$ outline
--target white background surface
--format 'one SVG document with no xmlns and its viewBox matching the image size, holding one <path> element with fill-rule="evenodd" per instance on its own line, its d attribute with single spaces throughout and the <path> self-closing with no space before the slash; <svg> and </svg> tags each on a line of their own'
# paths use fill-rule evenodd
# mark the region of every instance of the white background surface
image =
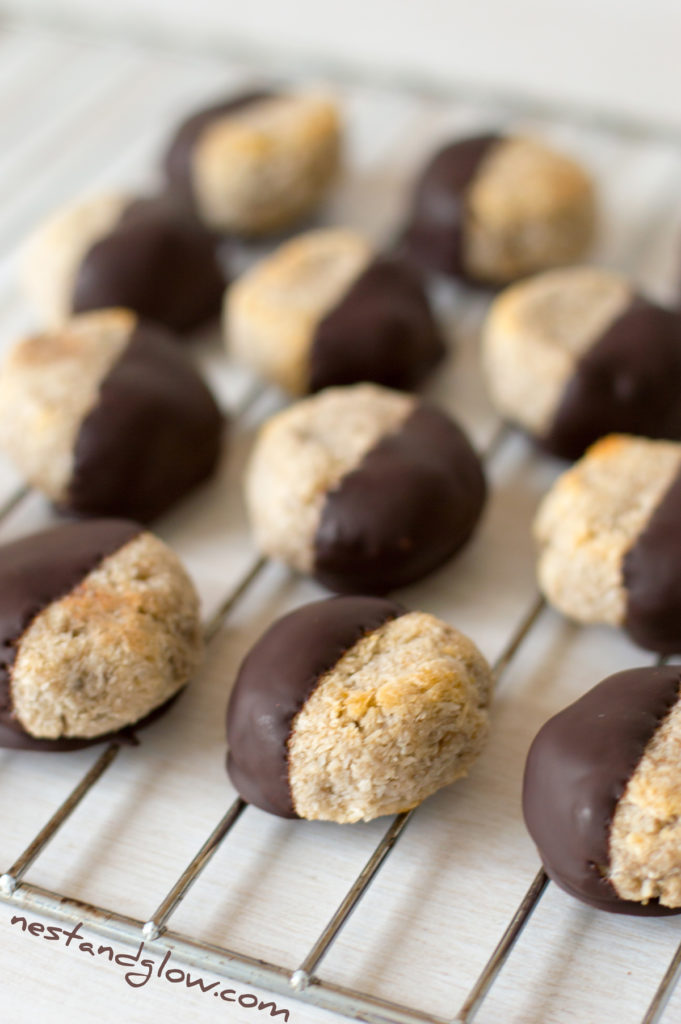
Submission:
<svg viewBox="0 0 681 1024">
<path fill-rule="evenodd" d="M 613 631 L 577 629 L 546 612 L 507 672 L 497 700 L 491 745 L 468 779 L 424 804 L 320 970 L 320 977 L 453 1018 L 537 869 L 537 858 L 520 819 L 519 797 L 523 755 L 542 720 L 610 672 L 650 659 Z M 0 33 L 0 340 L 7 345 L 17 331 L 36 325 L 15 285 L 15 251 L 31 225 L 78 191 L 149 181 L 161 141 L 180 112 L 250 73 L 220 60 L 164 55 L 115 42 L 98 44 L 32 32 Z M 146 919 L 234 798 L 224 772 L 224 707 L 237 662 L 264 627 L 288 607 L 321 595 L 320 589 L 271 566 L 231 616 L 197 680 L 173 710 L 145 735 L 141 749 L 125 750 L 29 872 L 27 881 Z M 349 169 L 323 215 L 331 222 L 356 225 L 378 239 L 387 238 L 398 223 L 409 176 L 436 143 L 454 133 L 494 124 L 536 130 L 583 158 L 598 179 L 604 210 L 596 259 L 631 271 L 660 298 L 675 294 L 681 221 L 681 155 L 668 144 L 613 137 L 566 122 L 533 122 L 461 100 L 435 102 L 400 91 L 347 86 L 340 91 L 348 123 Z M 248 809 L 172 920 L 175 930 L 296 968 L 386 828 L 385 821 L 350 827 L 282 821 Z M 636 1024 L 681 936 L 681 919 L 631 920 L 589 911 L 551 887 L 479 1017 L 481 1024 Z M 538 499 L 558 468 L 511 436 L 489 466 L 493 495 L 480 534 L 459 560 L 400 595 L 407 605 L 435 612 L 469 633 L 492 661 L 535 597 L 529 523 Z M 10 928 L 11 909 L 0 903 L 0 1018 L 3 1024 L 182 1021 L 192 1018 L 248 1024 L 259 1017 L 159 981 L 133 992 L 111 966 Z M 235 428 L 219 479 L 156 527 L 187 561 L 209 613 L 252 560 L 238 482 L 255 423 L 271 402 L 266 395 Z M 61 755 L 0 751 L 0 871 L 5 871 L 97 756 L 93 750 Z M 477 327 L 485 302 L 446 287 L 437 296 L 448 334 L 459 346 L 428 391 L 455 413 L 483 447 L 497 424 L 484 396 L 477 365 Z M 208 339 L 195 350 L 227 403 L 235 402 L 248 382 L 223 359 L 217 339 Z M 34 495 L 0 529 L 0 541 L 49 521 L 49 509 Z M 291 1024 L 335 1023 L 338 1019 L 294 1000 L 277 998 L 291 1010 Z M 681 1015 L 681 992 L 668 1010 L 670 1023 Z M 0 465 L 2 491 L 13 485 L 9 468 Z"/>
<path fill-rule="evenodd" d="M 539 99 L 561 99 L 681 126 L 681 71 L 679 61 L 681 42 L 681 4 L 676 0 L 285 0 L 115 0 L 3 0 L 0 7 L 24 17 L 37 15 L 170 40 L 232 50 L 243 45 L 267 51 L 286 51 L 305 60 L 333 61 L 370 71 L 410 73 L 444 83 L 464 81 L 527 93 Z"/>
</svg>

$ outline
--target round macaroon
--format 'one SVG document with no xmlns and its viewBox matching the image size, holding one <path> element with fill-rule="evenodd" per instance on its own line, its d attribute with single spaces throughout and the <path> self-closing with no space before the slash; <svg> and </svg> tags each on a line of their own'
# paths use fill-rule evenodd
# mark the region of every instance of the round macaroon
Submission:
<svg viewBox="0 0 681 1024">
<path fill-rule="evenodd" d="M 210 391 L 168 332 L 125 310 L 108 310 L 77 316 L 53 330 L 23 338 L 11 349 L 0 368 L 0 448 L 8 455 L 26 480 L 62 509 L 84 516 L 117 515 L 150 522 L 214 473 L 219 458 L 224 421 Z"/>
<path fill-rule="evenodd" d="M 216 256 L 215 240 L 176 202 L 166 196 L 142 199 L 120 194 L 108 194 L 89 197 L 59 210 L 33 233 L 24 250 L 23 278 L 26 291 L 46 325 L 56 325 L 75 313 L 117 306 L 126 307 L 177 332 L 188 332 L 218 315 L 227 278 Z"/>
<path fill-rule="evenodd" d="M 525 820 L 549 876 L 568 893 L 602 910 L 635 915 L 658 915 L 681 912 L 681 826 L 679 816 L 681 801 L 681 704 L 679 700 L 680 666 L 635 668 L 609 677 L 545 724 L 531 746 L 525 769 L 523 803 Z"/>
<path fill-rule="evenodd" d="M 390 600 L 347 595 L 309 604 L 281 618 L 265 632 L 242 663 L 227 709 L 228 771 L 232 782 L 245 801 L 277 815 L 348 823 L 406 811 L 442 787 L 467 774 L 486 741 L 492 686 L 490 667 L 470 639 L 430 614 L 407 611 Z"/>
<path fill-rule="evenodd" d="M 595 230 L 595 195 L 591 178 L 577 162 L 532 138 L 490 134 L 461 139 L 444 147 L 429 161 L 416 184 L 403 243 L 410 256 L 429 270 L 483 284 L 500 285 L 541 270 L 580 260 L 589 248 Z"/>
<path fill-rule="evenodd" d="M 681 313 L 664 308 L 642 297 L 624 276 L 596 267 L 575 267 L 549 271 L 509 287 L 493 303 L 483 328 L 483 364 L 490 394 L 502 416 L 526 430 L 549 452 L 568 459 L 578 458 L 590 444 L 608 433 L 618 432 L 658 438 L 681 439 Z"/>
<path fill-rule="evenodd" d="M 402 259 L 377 254 L 362 236 L 348 229 L 313 230 L 285 244 L 244 274 L 226 293 L 224 309 L 224 330 L 227 352 L 288 392 L 298 395 L 331 386 L 369 381 L 404 390 L 414 390 L 445 355 L 445 348 L 419 274 Z"/>
<path fill-rule="evenodd" d="M 288 93 L 264 90 L 256 90 L 233 96 L 198 111 L 187 118 L 174 133 L 164 157 L 164 166 L 169 186 L 207 227 L 214 231 L 244 235 L 262 235 L 281 231 L 312 211 L 323 199 L 339 169 L 341 149 L 341 126 L 337 106 L 329 96 L 311 92 Z"/>
<path fill-rule="evenodd" d="M 143 720 L 167 704 L 187 682 L 203 656 L 198 599 L 194 586 L 175 554 L 153 535 L 129 520 L 101 519 L 66 524 L 0 546 L 0 746 L 43 750 L 63 750 L 86 745 Z"/>
<path fill-rule="evenodd" d="M 681 444 L 613 434 L 592 446 L 584 456 L 555 483 L 541 503 L 533 528 L 539 548 L 538 571 L 539 585 L 550 603 L 568 617 L 583 623 L 600 623 L 623 626 L 634 641 L 644 647 L 665 654 L 681 652 Z"/>
<path fill-rule="evenodd" d="M 385 593 L 423 577 L 461 549 L 473 533 L 485 504 L 486 486 L 481 463 L 465 434 L 448 415 L 413 397 L 368 383 L 342 388 L 331 388 L 302 400 L 268 420 L 259 433 L 246 473 L 246 499 L 256 542 L 262 552 L 316 578 L 330 589 L 342 592 Z"/>
</svg>

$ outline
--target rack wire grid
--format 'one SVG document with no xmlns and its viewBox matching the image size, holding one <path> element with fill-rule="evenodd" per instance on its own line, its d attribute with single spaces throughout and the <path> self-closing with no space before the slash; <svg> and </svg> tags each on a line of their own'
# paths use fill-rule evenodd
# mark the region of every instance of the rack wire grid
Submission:
<svg viewBox="0 0 681 1024">
<path fill-rule="evenodd" d="M 548 883 L 521 821 L 519 795 L 524 753 L 541 722 L 610 672 L 650 660 L 614 630 L 576 628 L 546 609 L 536 591 L 529 526 L 538 498 L 561 468 L 500 424 L 486 401 L 477 363 L 477 334 L 488 298 L 439 284 L 432 295 L 456 349 L 427 394 L 458 415 L 485 454 L 493 494 L 482 530 L 460 559 L 400 594 L 407 606 L 437 613 L 471 635 L 492 661 L 499 686 L 489 747 L 468 778 L 393 820 L 348 826 L 278 820 L 244 804 L 234 793 L 224 772 L 223 710 L 238 661 L 266 625 L 285 610 L 322 595 L 321 588 L 257 557 L 248 536 L 238 483 L 254 428 L 281 401 L 225 360 L 213 333 L 198 339 L 192 350 L 233 417 L 231 442 L 217 480 L 158 524 L 157 532 L 179 552 L 196 580 L 207 612 L 208 659 L 201 674 L 164 719 L 143 733 L 137 749 L 119 746 L 55 755 L 0 750 L 0 796 L 3 812 L 1 899 L 12 910 L 70 923 L 160 958 L 171 952 L 176 962 L 248 987 L 248 1000 L 230 1004 L 231 1020 L 263 992 L 264 1013 L 281 1012 L 275 1019 L 443 1024 L 448 1021 L 660 1021 L 681 961 L 679 921 L 620 918 L 585 908 Z M 193 53 L 12 23 L 0 30 L 0 327 L 5 344 L 33 324 L 15 284 L 17 247 L 31 227 L 60 203 L 84 191 L 153 186 L 158 150 L 176 118 L 195 104 L 265 72 L 286 81 L 307 81 L 320 70 L 217 53 Z M 681 140 L 671 132 L 459 90 L 449 95 L 399 81 L 359 81 L 327 72 L 347 112 L 348 170 L 320 219 L 359 227 L 380 243 L 398 227 L 409 180 L 425 156 L 443 139 L 490 126 L 537 133 L 582 158 L 597 178 L 603 211 L 596 261 L 625 270 L 659 299 L 675 297 L 681 229 Z M 50 509 L 1 466 L 0 537 L 5 540 L 51 521 Z M 177 1020 L 196 1010 L 197 993 L 157 987 L 141 1018 L 174 1005 Z M 130 1007 L 119 978 L 105 978 L 106 994 L 89 1007 L 104 1021 L 107 1007 Z M 17 956 L 17 940 L 8 920 L 2 923 L 3 960 Z M 85 1012 L 66 979 L 58 990 L 64 1003 Z M 36 943 L 20 949 L 23 961 L 45 967 Z M 235 252 L 241 267 L 265 251 L 263 246 Z M 676 995 L 665 1019 L 679 1019 L 681 999 Z M 77 976 L 73 960 L 62 965 L 68 978 Z"/>
</svg>

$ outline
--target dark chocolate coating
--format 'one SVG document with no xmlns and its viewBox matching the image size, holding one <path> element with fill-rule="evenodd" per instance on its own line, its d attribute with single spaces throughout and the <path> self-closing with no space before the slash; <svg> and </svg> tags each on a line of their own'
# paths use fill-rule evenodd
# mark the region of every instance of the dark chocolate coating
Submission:
<svg viewBox="0 0 681 1024">
<path fill-rule="evenodd" d="M 681 472 L 676 477 L 642 532 L 625 556 L 623 564 L 623 579 L 627 597 L 625 628 L 635 642 L 646 648 L 665 654 L 681 653 Z"/>
<path fill-rule="evenodd" d="M 471 279 L 465 264 L 466 203 L 468 190 L 482 162 L 502 139 L 498 134 L 486 134 L 461 140 L 443 147 L 428 163 L 416 185 L 408 224 L 401 242 L 404 251 L 418 264 L 448 276 Z"/>
<path fill-rule="evenodd" d="M 310 354 L 310 390 L 314 392 L 326 387 L 369 381 L 402 390 L 415 389 L 444 356 L 446 349 L 431 310 L 419 273 L 402 260 L 380 255 L 359 275 L 343 298 L 322 320 L 317 327 Z"/>
<path fill-rule="evenodd" d="M 68 594 L 107 557 L 113 554 L 141 532 L 142 526 L 126 520 L 103 519 L 62 525 L 0 546 L 0 745 L 33 749 L 73 749 L 90 741 L 74 740 L 39 740 L 27 734 L 13 713 L 11 693 L 11 674 L 21 637 L 36 616 L 50 604 Z"/>
<path fill-rule="evenodd" d="M 635 668 L 609 677 L 542 726 L 530 749 L 524 774 L 523 805 L 524 819 L 550 878 L 574 897 L 606 911 L 638 915 L 661 915 L 679 912 L 652 900 L 647 904 L 621 899 L 603 873 L 608 870 L 610 829 L 618 801 L 660 723 L 676 703 L 681 682 L 681 666 Z"/>
<path fill-rule="evenodd" d="M 108 235 L 93 244 L 83 257 L 75 281 L 72 308 L 73 313 L 112 307 L 124 307 L 179 332 L 187 331 L 218 315 L 226 283 L 225 276 L 216 256 L 215 239 L 178 204 L 165 196 L 135 200 L 129 205 Z"/>
<path fill-rule="evenodd" d="M 214 472 L 220 451 L 223 420 L 211 392 L 169 334 L 156 325 L 138 322 L 125 349 L 102 382 L 96 404 L 82 422 L 75 444 L 73 470 L 66 505 L 79 515 L 120 515 L 147 522 L 157 517 Z"/>
<path fill-rule="evenodd" d="M 455 554 L 467 542 L 477 523 L 486 499 L 486 485 L 482 465 L 463 431 L 445 413 L 420 402 L 398 430 L 384 438 L 367 454 L 356 469 L 343 477 L 336 489 L 327 493 L 315 539 L 314 576 L 331 589 L 343 592 L 384 593 L 417 580 Z"/>
<path fill-rule="evenodd" d="M 629 306 L 579 360 L 574 373 L 566 387 L 551 427 L 541 444 L 549 451 L 567 459 L 578 459 L 590 444 L 610 433 L 625 433 L 653 438 L 681 439 L 681 315 L 636 296 Z"/>
<path fill-rule="evenodd" d="M 297 817 L 293 805 L 288 776 L 288 742 L 294 719 L 316 687 L 320 678 L 334 666 L 343 654 L 363 637 L 405 612 L 396 602 L 371 597 L 349 596 L 328 599 L 308 604 L 277 620 L 263 635 L 243 661 L 232 692 L 227 712 L 228 772 L 235 787 L 246 801 L 269 812 L 285 817 Z"/>
<path fill-rule="evenodd" d="M 240 110 L 254 103 L 274 97 L 275 93 L 265 90 L 251 90 L 206 107 L 192 115 L 182 122 L 171 140 L 163 160 L 163 167 L 169 186 L 182 202 L 186 203 L 194 211 L 196 206 L 193 182 L 192 163 L 194 149 L 203 131 L 212 124 L 215 120 Z"/>
</svg>

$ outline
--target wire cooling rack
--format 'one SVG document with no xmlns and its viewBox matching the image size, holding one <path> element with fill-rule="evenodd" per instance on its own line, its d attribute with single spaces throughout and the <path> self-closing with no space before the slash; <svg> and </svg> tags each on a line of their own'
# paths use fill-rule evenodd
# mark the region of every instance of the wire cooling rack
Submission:
<svg viewBox="0 0 681 1024">
<path fill-rule="evenodd" d="M 537 728 L 549 715 L 611 672 L 648 660 L 616 631 L 574 628 L 545 608 L 535 589 L 529 523 L 538 498 L 560 468 L 498 422 L 486 401 L 477 366 L 476 337 L 487 299 L 440 285 L 433 296 L 457 350 L 428 392 L 464 422 L 483 451 L 492 483 L 492 501 L 481 533 L 460 559 L 401 595 L 406 605 L 439 614 L 472 636 L 493 663 L 498 688 L 492 742 L 469 778 L 392 820 L 348 827 L 275 820 L 237 799 L 224 773 L 223 710 L 239 658 L 267 624 L 290 607 L 322 595 L 320 588 L 258 558 L 249 543 L 238 482 L 254 428 L 280 401 L 226 362 L 209 331 L 192 349 L 233 417 L 233 437 L 219 479 L 158 525 L 157 532 L 177 549 L 197 581 L 207 612 L 208 657 L 205 669 L 174 708 L 131 749 L 112 743 L 103 750 L 54 755 L 0 751 L 0 800 L 3 807 L 0 900 L 14 908 L 83 928 L 161 957 L 171 951 L 176 962 L 272 994 L 295 1022 L 348 1019 L 407 1024 L 478 1020 L 518 1022 L 660 1021 L 681 965 L 679 921 L 616 918 L 582 907 L 548 884 L 520 819 L 519 791 L 524 753 Z M 154 162 L 163 138 L 180 112 L 264 70 L 285 80 L 310 79 L 309 70 L 152 48 L 8 24 L 0 34 L 0 328 L 5 343 L 33 324 L 15 285 L 15 250 L 31 226 L 61 202 L 86 190 L 152 185 Z M 496 126 L 537 132 L 581 157 L 600 182 L 603 212 L 597 261 L 628 271 L 659 299 L 673 298 L 681 243 L 681 138 L 635 126 L 461 91 L 437 96 L 412 85 L 335 80 L 348 120 L 349 170 L 323 216 L 327 222 L 355 225 L 381 242 L 397 227 L 409 176 L 437 143 L 458 133 Z M 1 466 L 0 536 L 5 540 L 49 522 L 51 511 Z M 68 978 L 53 989 L 86 1019 L 118 1019 L 123 992 L 111 974 L 88 1008 L 68 992 L 81 976 L 70 962 Z M 173 991 L 175 1020 L 185 1020 L 195 993 Z M 3 961 L 19 941 L 7 926 L 0 931 Z M 143 1019 L 170 1006 L 157 991 Z M 22 945 L 24 962 L 41 964 L 37 946 Z M 234 258 L 244 265 L 260 252 L 243 248 Z"/>
</svg>

